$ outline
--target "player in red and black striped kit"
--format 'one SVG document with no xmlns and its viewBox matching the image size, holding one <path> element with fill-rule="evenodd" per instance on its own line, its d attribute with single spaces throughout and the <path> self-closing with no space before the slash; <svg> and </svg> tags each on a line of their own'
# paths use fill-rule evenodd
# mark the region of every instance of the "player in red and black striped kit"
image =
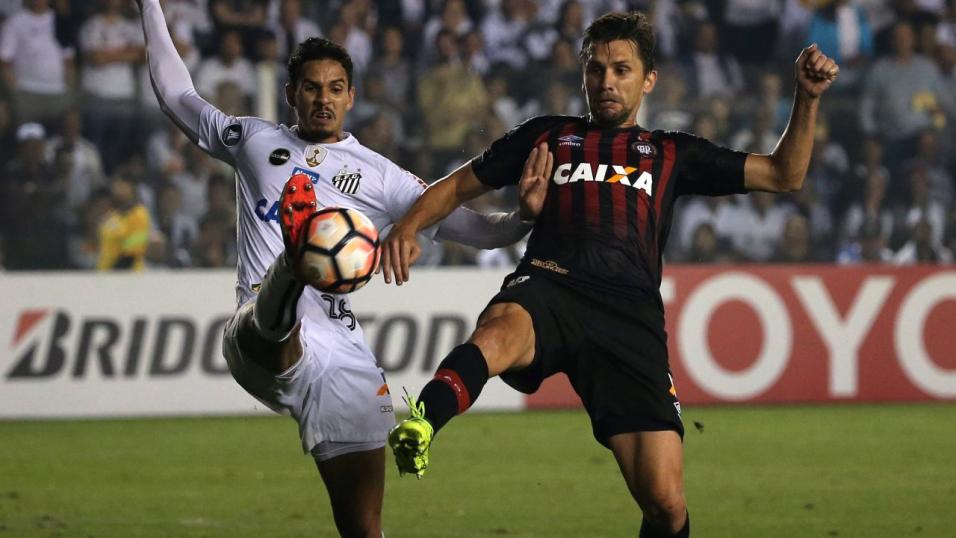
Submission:
<svg viewBox="0 0 956 538">
<path fill-rule="evenodd" d="M 644 513 L 640 537 L 689 536 L 690 528 L 683 492 L 680 406 L 668 366 L 663 306 L 659 292 L 663 252 L 676 199 L 684 194 L 724 195 L 755 190 L 782 192 L 800 189 L 809 163 L 819 99 L 838 73 L 838 66 L 812 45 L 801 53 L 795 64 L 796 91 L 789 126 L 771 155 L 758 155 L 731 151 L 686 133 L 645 130 L 635 122 L 642 99 L 655 85 L 653 29 L 641 13 L 610 13 L 594 21 L 586 30 L 581 52 L 584 86 L 590 113 L 585 117 L 537 117 L 518 126 L 469 163 L 429 188 L 385 240 L 382 266 L 387 280 L 407 281 L 408 266 L 420 253 L 414 236 L 463 202 L 493 188 L 519 184 L 522 214 L 536 221 L 524 258 L 482 314 L 469 341 L 451 351 L 413 406 L 412 417 L 396 426 L 389 439 L 401 471 L 422 474 L 428 463 L 428 449 L 434 432 L 471 405 L 490 376 L 498 375 L 521 392 L 534 392 L 545 377 L 565 371 L 589 414 L 595 438 L 612 451 L 632 494 Z"/>
</svg>

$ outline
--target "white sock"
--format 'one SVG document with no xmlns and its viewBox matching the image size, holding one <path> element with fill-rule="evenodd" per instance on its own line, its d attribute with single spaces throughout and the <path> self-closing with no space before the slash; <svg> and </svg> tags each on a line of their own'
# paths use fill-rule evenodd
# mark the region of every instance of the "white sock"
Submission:
<svg viewBox="0 0 956 538">
<path fill-rule="evenodd" d="M 281 254 L 267 271 L 255 301 L 254 312 L 254 320 L 259 333 L 265 338 L 272 341 L 280 342 L 286 339 L 299 321 L 297 313 L 297 302 L 304 289 L 304 285 L 295 279 L 286 254 Z"/>
</svg>

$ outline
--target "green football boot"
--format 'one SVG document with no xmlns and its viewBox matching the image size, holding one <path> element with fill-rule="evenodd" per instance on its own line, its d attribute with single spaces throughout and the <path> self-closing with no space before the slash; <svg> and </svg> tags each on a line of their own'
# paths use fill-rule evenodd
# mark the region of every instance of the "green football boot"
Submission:
<svg viewBox="0 0 956 538">
<path fill-rule="evenodd" d="M 401 475 L 408 473 L 414 473 L 420 480 L 428 467 L 429 459 L 429 449 L 434 433 L 432 425 L 425 419 L 424 414 L 425 409 L 424 402 L 418 402 L 406 392 L 404 399 L 411 412 L 411 416 L 397 424 L 389 433 L 388 441 L 393 451 L 396 464 Z"/>
</svg>

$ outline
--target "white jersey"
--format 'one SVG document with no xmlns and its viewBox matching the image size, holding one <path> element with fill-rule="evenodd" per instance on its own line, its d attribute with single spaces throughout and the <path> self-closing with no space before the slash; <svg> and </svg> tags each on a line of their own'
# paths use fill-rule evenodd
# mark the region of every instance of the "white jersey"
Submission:
<svg viewBox="0 0 956 538">
<path fill-rule="evenodd" d="M 197 136 L 200 147 L 215 157 L 234 166 L 237 180 L 238 258 L 237 303 L 241 305 L 254 297 L 258 285 L 268 268 L 284 250 L 279 223 L 279 198 L 284 184 L 294 173 L 304 173 L 312 178 L 319 207 L 336 206 L 355 209 L 368 216 L 380 231 L 402 217 L 424 190 L 426 183 L 365 146 L 348 133 L 339 143 L 311 144 L 297 136 L 295 129 L 256 118 L 228 116 L 210 105 L 202 110 Z M 299 302 L 300 316 L 329 330 L 348 333 L 352 339 L 362 340 L 361 330 L 354 319 L 346 315 L 351 312 L 349 296 L 320 292 L 308 286 Z"/>
<path fill-rule="evenodd" d="M 194 87 L 190 76 L 172 41 L 158 0 L 144 0 L 142 14 L 151 80 L 161 107 L 189 138 L 210 155 L 233 166 L 236 170 L 238 217 L 238 267 L 237 300 L 241 305 L 254 297 L 256 286 L 284 248 L 278 220 L 278 200 L 284 184 L 298 170 L 313 178 L 319 206 L 339 206 L 355 209 L 368 216 L 380 231 L 403 216 L 423 192 L 426 184 L 387 159 L 364 147 L 347 132 L 338 143 L 311 144 L 298 136 L 295 129 L 257 118 L 228 116 L 200 97 Z M 459 207 L 428 235 L 435 235 L 480 248 L 496 248 L 514 243 L 531 229 L 522 224 L 516 213 L 484 215 Z M 299 316 L 311 324 L 310 331 L 340 333 L 364 351 L 366 347 L 361 331 L 352 315 L 348 296 L 322 293 L 307 287 L 298 304 Z"/>
</svg>

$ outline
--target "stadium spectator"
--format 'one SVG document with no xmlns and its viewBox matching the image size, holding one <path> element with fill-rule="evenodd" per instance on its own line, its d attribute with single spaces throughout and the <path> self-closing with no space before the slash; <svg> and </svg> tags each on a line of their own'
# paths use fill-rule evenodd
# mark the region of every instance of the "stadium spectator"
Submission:
<svg viewBox="0 0 956 538">
<path fill-rule="evenodd" d="M 935 238 L 939 235 L 934 229 L 930 221 L 924 218 L 918 221 L 911 229 L 911 237 L 894 256 L 893 262 L 898 265 L 929 264 L 948 264 L 953 262 L 952 252 L 944 246 Z"/>
<path fill-rule="evenodd" d="M 789 195 L 789 200 L 793 205 L 797 213 L 805 219 L 808 231 L 811 257 L 807 261 L 823 261 L 827 259 L 832 260 L 837 246 L 834 242 L 834 238 L 837 228 L 831 205 L 821 200 L 816 191 L 816 186 L 811 182 L 805 181 L 803 188 Z"/>
<path fill-rule="evenodd" d="M 273 121 L 279 121 L 280 116 L 286 112 L 284 88 L 288 79 L 284 61 L 280 58 L 277 41 L 274 34 L 270 31 L 265 31 L 259 34 L 256 45 L 256 61 L 254 65 L 257 90 L 255 103 L 252 109 L 257 116 Z"/>
<path fill-rule="evenodd" d="M 718 237 L 713 224 L 709 222 L 700 222 L 696 227 L 691 230 L 689 244 L 682 261 L 689 263 L 716 263 L 720 262 L 722 257 L 726 257 L 733 250 L 727 245 L 722 245 Z"/>
<path fill-rule="evenodd" d="M 239 32 L 245 50 L 252 50 L 258 34 L 267 20 L 268 10 L 270 0 L 208 0 L 209 7 L 215 29 L 221 38 L 222 34 L 232 31 Z"/>
<path fill-rule="evenodd" d="M 818 117 L 814 137 L 813 153 L 805 184 L 810 183 L 816 196 L 829 206 L 837 208 L 846 207 L 847 203 L 840 200 L 840 196 L 844 191 L 845 178 L 849 172 L 849 158 L 842 146 L 831 138 L 829 124 L 826 114 L 821 112 Z"/>
<path fill-rule="evenodd" d="M 182 210 L 187 216 L 198 221 L 206 214 L 208 204 L 207 195 L 208 183 L 215 172 L 217 166 L 211 158 L 194 144 L 185 144 L 182 150 L 183 165 L 182 170 L 168 176 L 168 181 L 177 187 L 182 194 L 183 201 Z"/>
<path fill-rule="evenodd" d="M 145 257 L 149 239 L 150 227 L 150 217 L 147 208 L 137 198 L 135 182 L 117 174 L 113 179 L 110 186 L 111 202 L 111 210 L 99 228 L 99 255 L 96 267 L 99 271 L 122 270 L 142 271 L 145 267 Z"/>
<path fill-rule="evenodd" d="M 513 96 L 514 94 L 509 87 L 509 78 L 508 73 L 504 70 L 499 70 L 487 78 L 487 86 L 488 96 L 492 110 L 499 121 L 505 125 L 516 125 L 532 115 L 529 111 L 523 110 L 517 101 Z"/>
<path fill-rule="evenodd" d="M 384 97 L 385 101 L 394 107 L 399 108 L 407 106 L 411 92 L 413 72 L 410 64 L 405 55 L 405 38 L 400 27 L 388 26 L 382 29 L 378 40 L 377 57 L 371 64 L 370 71 L 378 74 L 383 79 L 385 92 Z"/>
<path fill-rule="evenodd" d="M 893 229 L 893 214 L 888 205 L 886 196 L 888 179 L 884 168 L 871 169 L 864 179 L 862 194 L 851 203 L 844 217 L 843 227 L 841 236 L 844 243 L 848 243 L 861 235 L 861 227 L 868 222 L 876 222 L 884 240 L 889 240 Z"/>
<path fill-rule="evenodd" d="M 9 17 L 19 11 L 23 8 L 23 0 L 0 0 L 0 24 Z"/>
<path fill-rule="evenodd" d="M 688 75 L 688 85 L 698 98 L 705 98 L 714 95 L 722 95 L 733 96 L 742 90 L 744 86 L 743 73 L 735 57 L 720 50 L 718 42 L 718 30 L 716 24 L 709 22 L 704 22 L 699 25 L 694 38 L 694 48 L 686 61 L 686 71 Z"/>
<path fill-rule="evenodd" d="M 700 227 L 705 224 L 710 225 L 712 230 L 716 234 L 716 222 L 721 207 L 729 201 L 727 197 L 694 197 L 681 202 L 681 208 L 678 214 L 675 229 L 672 234 L 673 238 L 672 243 L 677 252 L 686 256 L 692 251 L 695 240 L 695 235 Z"/>
<path fill-rule="evenodd" d="M 782 205 L 776 205 L 774 195 L 763 192 L 754 192 L 746 197 L 736 197 L 736 203 L 723 205 L 717 213 L 716 228 L 719 235 L 729 237 L 735 249 L 749 261 L 762 262 L 769 260 L 773 253 L 777 241 L 783 230 L 786 219 L 793 210 Z"/>
<path fill-rule="evenodd" d="M 659 76 L 655 91 L 650 96 L 648 105 L 651 111 L 649 115 L 649 127 L 654 129 L 688 131 L 693 132 L 694 112 L 687 99 L 687 87 L 681 70 L 663 66 L 658 69 Z"/>
<path fill-rule="evenodd" d="M 836 262 L 841 265 L 848 265 L 864 263 L 892 263 L 894 252 L 886 247 L 886 233 L 882 228 L 879 219 L 867 218 L 859 228 L 856 238 L 850 243 L 844 246 L 837 255 Z"/>
<path fill-rule="evenodd" d="M 905 150 L 905 142 L 911 140 L 920 130 L 928 127 L 943 128 L 947 121 L 947 115 L 951 118 L 956 117 L 956 107 L 953 96 L 946 87 L 937 66 L 928 59 L 915 51 L 915 34 L 911 23 L 902 21 L 893 26 L 893 56 L 876 61 L 865 81 L 860 103 L 860 120 L 864 134 L 884 136 L 890 144 L 887 149 L 895 150 L 886 156 L 898 164 L 901 160 L 899 152 Z"/>
<path fill-rule="evenodd" d="M 501 2 L 486 15 L 481 25 L 481 29 L 486 44 L 488 57 L 492 63 L 504 63 L 515 69 L 523 69 L 528 61 L 528 54 L 522 42 L 528 31 L 532 6 L 522 0 L 501 0 Z"/>
<path fill-rule="evenodd" d="M 104 167 L 108 174 L 134 148 L 137 110 L 136 95 L 136 67 L 143 60 L 145 51 L 141 31 L 137 24 L 123 15 L 125 0 L 101 0 L 98 13 L 86 21 L 80 28 L 79 43 L 84 65 L 82 72 L 82 82 L 85 116 L 84 121 L 89 138 L 101 149 Z"/>
<path fill-rule="evenodd" d="M 97 189 L 105 186 L 105 179 L 99 150 L 92 142 L 82 137 L 82 116 L 77 110 L 71 110 L 64 115 L 59 135 L 49 139 L 46 148 L 46 160 L 55 164 L 61 159 L 68 159 L 70 170 L 64 179 L 67 205 L 73 211 L 78 211 L 87 203 L 92 192 Z"/>
<path fill-rule="evenodd" d="M 710 139 L 716 143 L 726 144 L 730 141 L 734 125 L 732 119 L 733 103 L 731 99 L 725 96 L 720 95 L 716 95 L 705 100 L 704 112 L 713 122 L 715 138 Z"/>
<path fill-rule="evenodd" d="M 461 39 L 461 52 L 462 60 L 468 68 L 474 72 L 484 76 L 488 75 L 491 70 L 491 63 L 484 51 L 484 47 L 483 36 L 479 30 L 475 29 L 465 34 Z"/>
<path fill-rule="evenodd" d="M 769 72 L 764 72 L 760 77 L 760 82 L 758 95 L 756 101 L 756 106 L 763 107 L 771 113 L 772 121 L 772 129 L 776 132 L 780 132 L 785 128 L 790 112 L 790 107 L 789 98 L 784 96 L 782 91 L 783 85 L 781 77 L 777 73 Z"/>
<path fill-rule="evenodd" d="M 309 37 L 321 37 L 322 33 L 318 24 L 302 14 L 302 0 L 280 0 L 278 19 L 268 26 L 275 36 L 278 48 L 278 58 L 285 62 L 295 45 Z"/>
<path fill-rule="evenodd" d="M 550 56 L 555 44 L 559 41 L 568 41 L 575 49 L 579 48 L 581 38 L 585 25 L 582 4 L 575 0 L 567 0 L 561 6 L 558 18 L 553 24 L 539 22 L 534 25 L 524 41 L 531 59 L 537 61 L 546 61 Z"/>
<path fill-rule="evenodd" d="M 807 42 L 817 43 L 824 53 L 840 62 L 842 82 L 838 83 L 838 87 L 855 84 L 859 79 L 867 60 L 874 54 L 874 37 L 865 10 L 860 4 L 845 0 L 833 0 L 814 11 L 806 38 Z"/>
<path fill-rule="evenodd" d="M 168 183 L 161 187 L 157 196 L 156 211 L 151 220 L 153 228 L 152 235 L 158 234 L 163 238 L 161 252 L 152 252 L 150 257 L 153 264 L 171 268 L 184 267 L 189 267 L 192 263 L 190 256 L 191 245 L 198 235 L 198 221 L 182 211 L 182 195 L 175 185 Z"/>
<path fill-rule="evenodd" d="M 422 34 L 423 43 L 434 43 L 440 31 L 448 31 L 458 39 L 462 39 L 474 29 L 474 24 L 468 13 L 464 0 L 444 0 L 439 11 L 426 22 Z M 423 51 L 422 59 L 426 65 L 433 63 L 436 58 L 435 50 L 429 47 Z"/>
<path fill-rule="evenodd" d="M 63 47 L 56 37 L 54 11 L 50 9 L 48 0 L 25 0 L 24 9 L 8 17 L 4 23 L 0 37 L 0 71 L 5 86 L 13 95 L 16 120 L 23 123 L 32 121 L 53 122 L 72 106 L 71 90 L 75 76 L 74 49 Z"/>
<path fill-rule="evenodd" d="M 349 52 L 353 62 L 353 75 L 356 86 L 361 87 L 363 78 L 371 62 L 373 53 L 372 40 L 362 23 L 368 10 L 368 6 L 363 6 L 354 0 L 346 1 L 340 8 L 338 19 L 330 31 L 329 38 L 345 47 Z"/>
<path fill-rule="evenodd" d="M 212 217 L 205 217 L 200 221 L 198 237 L 193 247 L 191 256 L 194 268 L 222 268 L 235 266 L 235 258 L 231 256 L 228 243 L 235 240 L 230 236 L 220 220 Z"/>
<path fill-rule="evenodd" d="M 918 134 L 916 140 L 916 154 L 913 161 L 923 163 L 926 167 L 929 180 L 930 198 L 939 201 L 945 208 L 953 203 L 954 195 L 953 191 L 956 186 L 956 180 L 949 168 L 947 161 L 947 155 L 940 146 L 939 136 L 937 131 L 933 129 L 925 129 Z"/>
<path fill-rule="evenodd" d="M 0 184 L 3 207 L 0 213 L 0 235 L 5 236 L 7 269 L 62 269 L 67 268 L 66 245 L 68 230 L 68 212 L 62 210 L 65 198 L 64 185 L 58 179 L 54 169 L 46 159 L 46 132 L 42 125 L 37 123 L 27 123 L 19 126 L 16 133 L 17 156 L 5 166 Z"/>
<path fill-rule="evenodd" d="M 244 99 L 250 101 L 255 98 L 257 90 L 255 70 L 251 62 L 243 56 L 244 47 L 242 36 L 238 31 L 230 30 L 221 34 L 217 56 L 211 57 L 203 61 L 198 68 L 196 76 L 196 89 L 206 99 L 214 102 L 221 85 L 225 83 L 231 83 L 238 87 Z"/>
<path fill-rule="evenodd" d="M 0 168 L 4 164 L 8 162 L 15 153 L 16 142 L 15 137 L 15 131 L 14 112 L 11 108 L 11 104 L 9 100 L 3 96 L 0 91 Z"/>
<path fill-rule="evenodd" d="M 742 151 L 764 154 L 768 154 L 772 151 L 780 137 L 780 133 L 774 131 L 774 111 L 769 109 L 765 106 L 758 106 L 754 111 L 748 124 L 736 132 L 730 140 L 730 147 Z"/>
<path fill-rule="evenodd" d="M 773 263 L 787 263 L 796 264 L 820 261 L 821 257 L 814 251 L 810 235 L 810 227 L 807 218 L 798 213 L 792 213 L 786 218 L 782 235 L 779 239 L 773 255 L 769 261 Z"/>
<path fill-rule="evenodd" d="M 426 144 L 430 151 L 434 153 L 440 169 L 444 169 L 445 165 L 459 152 L 470 122 L 479 120 L 487 110 L 488 96 L 481 78 L 461 64 L 458 54 L 458 45 L 453 33 L 444 30 L 439 32 L 435 43 L 439 62 L 421 76 L 418 83 L 418 102 L 427 132 Z M 448 121 L 453 117 L 457 121 Z"/>
<path fill-rule="evenodd" d="M 940 201 L 931 197 L 929 167 L 921 161 L 913 161 L 906 171 L 910 189 L 908 204 L 898 208 L 896 220 L 897 235 L 912 239 L 914 226 L 924 221 L 928 223 L 932 235 L 931 239 L 933 245 L 941 244 L 945 232 L 946 218 L 946 210 Z"/>
<path fill-rule="evenodd" d="M 722 23 L 722 33 L 725 38 L 723 44 L 725 50 L 737 58 L 741 63 L 751 65 L 760 65 L 768 63 L 774 53 L 779 31 L 779 19 L 783 6 L 782 0 L 725 0 L 723 4 Z"/>
<path fill-rule="evenodd" d="M 109 215 L 112 207 L 110 196 L 110 191 L 108 187 L 100 187 L 91 193 L 87 204 L 81 208 L 76 224 L 71 228 L 67 253 L 70 268 L 85 270 L 95 270 L 99 256 L 99 230 L 101 225 Z"/>
<path fill-rule="evenodd" d="M 397 163 L 404 163 L 407 159 L 407 153 L 402 151 L 402 147 L 399 143 L 400 139 L 394 134 L 400 130 L 395 125 L 395 116 L 381 112 L 367 119 L 356 131 L 356 136 L 365 146 Z M 408 168 L 415 168 L 409 164 Z"/>
</svg>

